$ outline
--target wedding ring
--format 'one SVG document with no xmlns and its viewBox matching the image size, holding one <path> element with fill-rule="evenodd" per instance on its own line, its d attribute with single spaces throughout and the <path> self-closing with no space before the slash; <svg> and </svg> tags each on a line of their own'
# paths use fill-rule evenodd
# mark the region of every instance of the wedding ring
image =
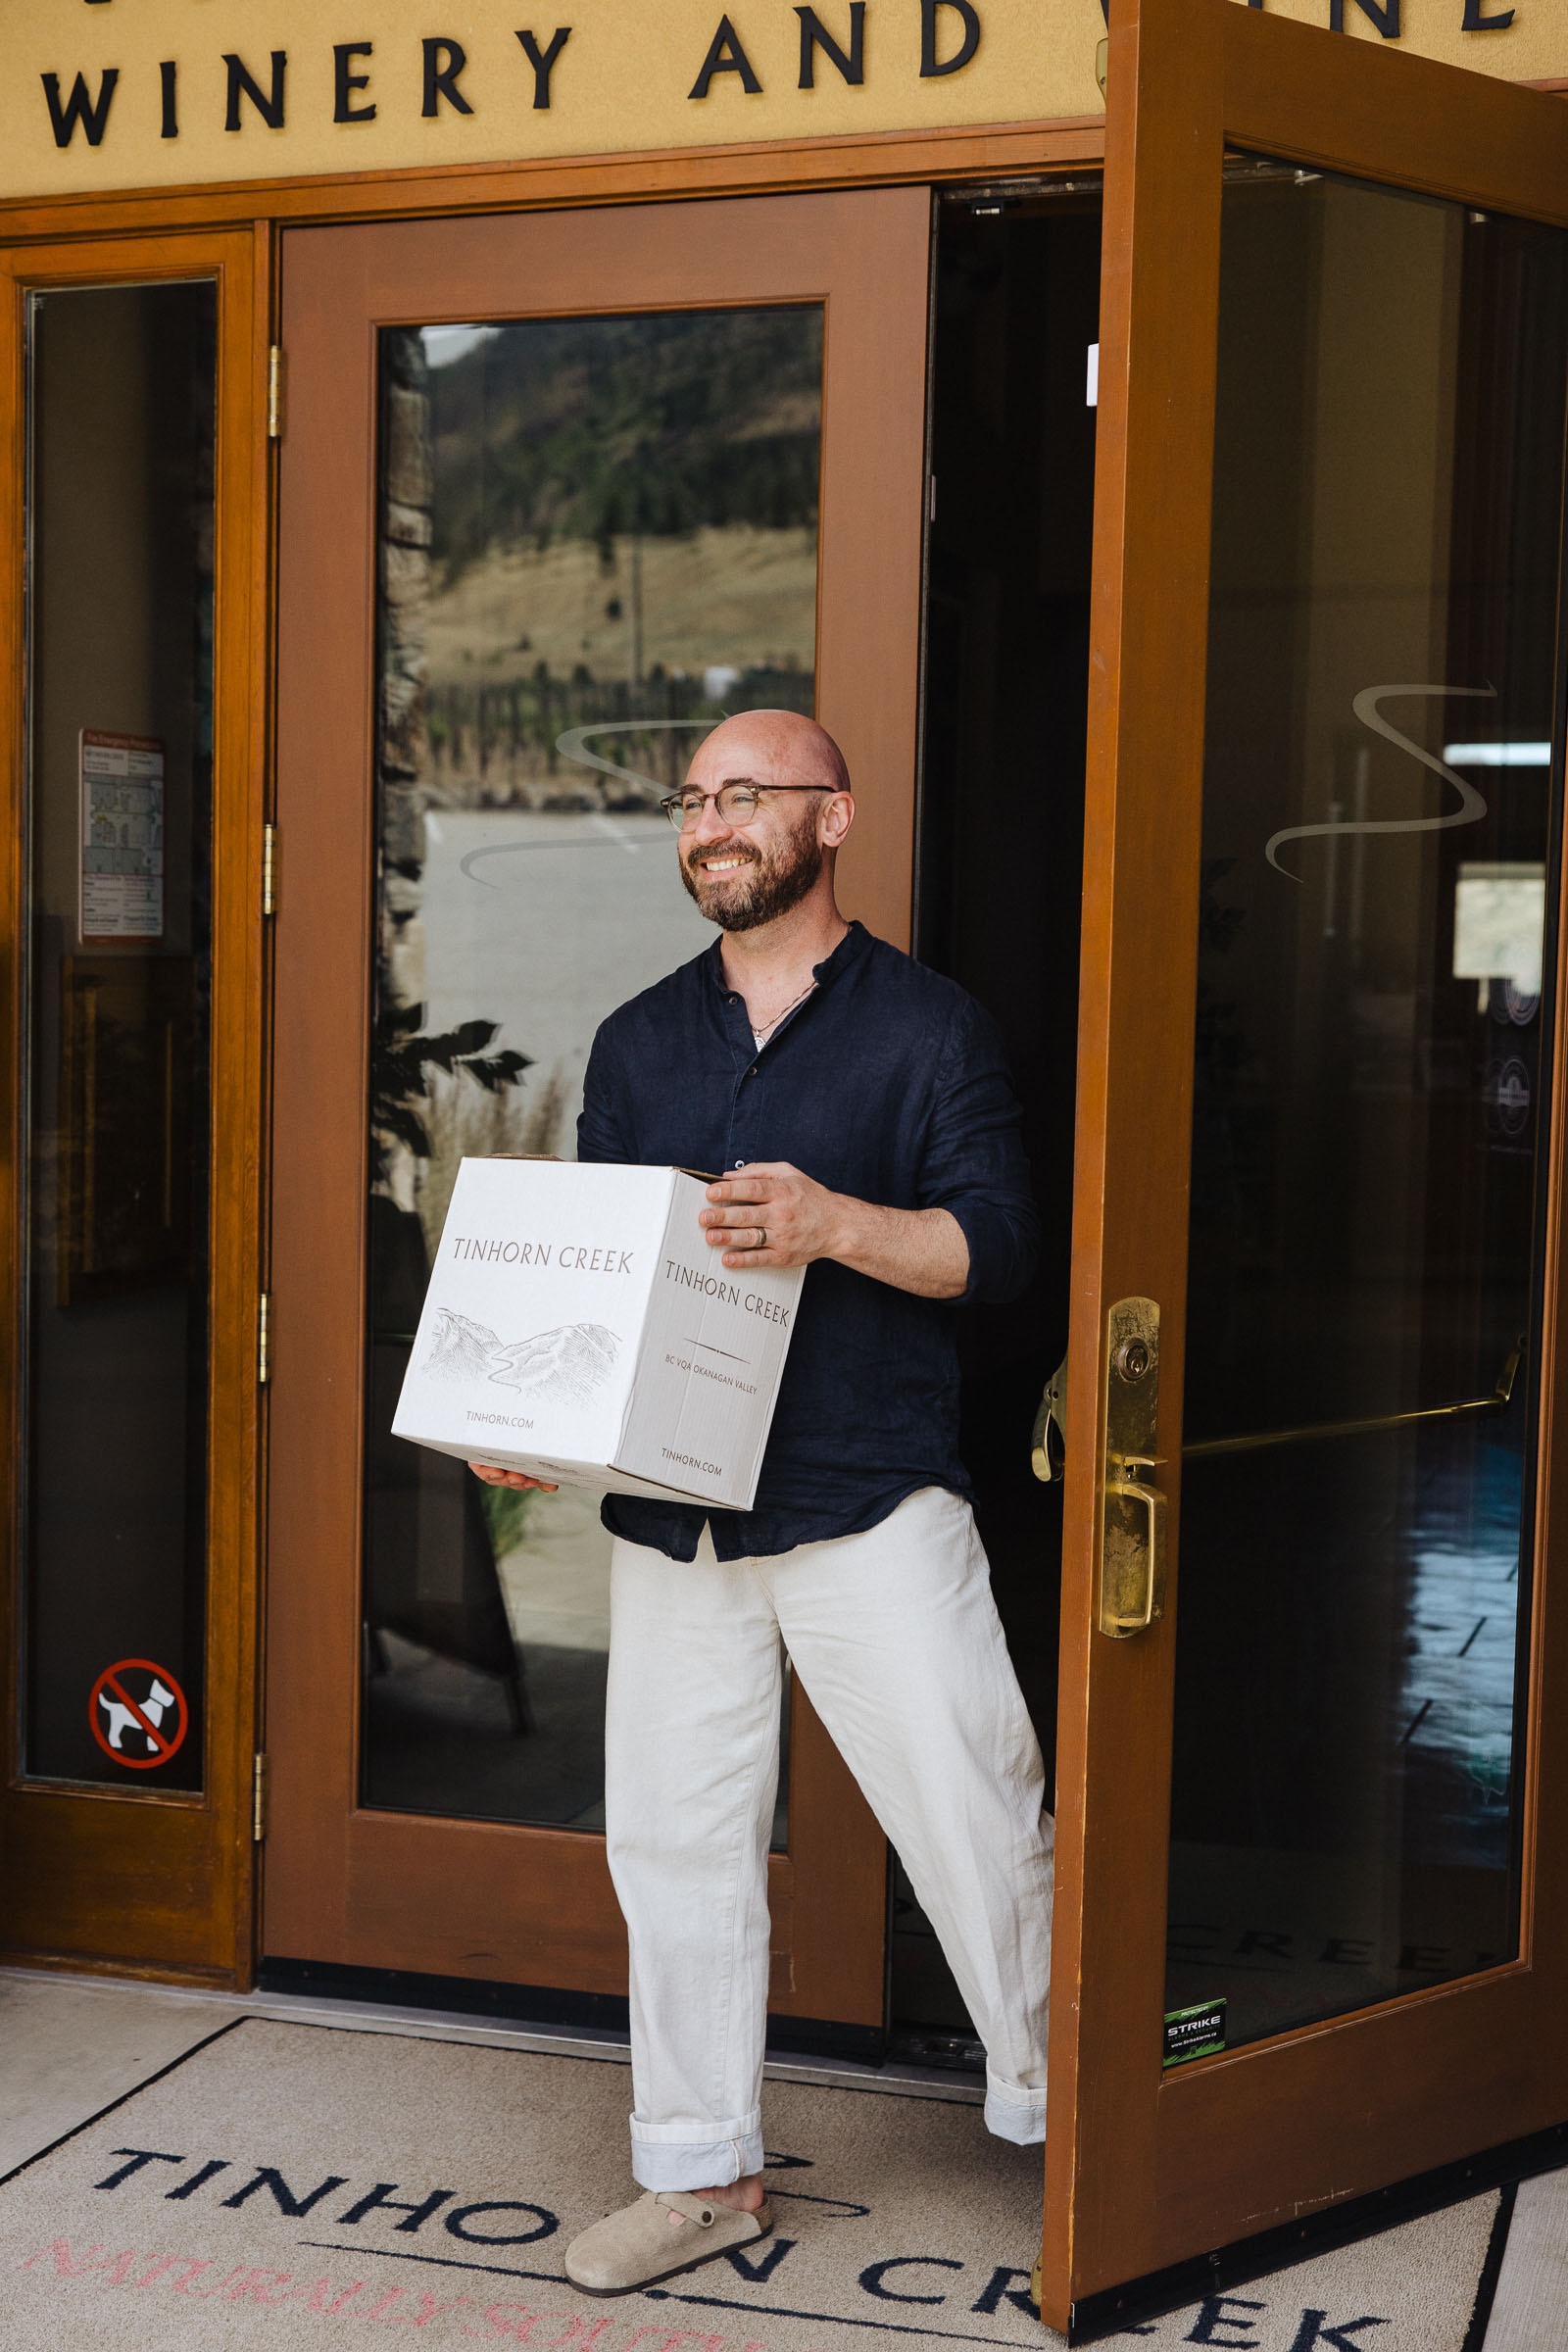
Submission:
<svg viewBox="0 0 1568 2352">
<path fill-rule="evenodd" d="M 758 1248 L 763 1250 L 767 1248 L 767 1236 L 765 1227 L 759 1226 L 758 1231 L 759 1237 Z"/>
</svg>

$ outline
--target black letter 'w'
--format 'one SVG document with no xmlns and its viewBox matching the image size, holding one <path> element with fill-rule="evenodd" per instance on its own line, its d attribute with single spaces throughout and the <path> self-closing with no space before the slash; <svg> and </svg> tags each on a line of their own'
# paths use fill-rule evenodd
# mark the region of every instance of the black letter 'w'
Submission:
<svg viewBox="0 0 1568 2352">
<path fill-rule="evenodd" d="M 97 103 L 90 100 L 83 74 L 76 73 L 69 100 L 62 108 L 59 75 L 49 72 L 41 74 L 57 147 L 64 149 L 71 144 L 77 122 L 84 128 L 88 144 L 95 148 L 101 143 L 108 122 L 112 99 L 119 77 L 119 69 L 106 69 L 102 74 Z"/>
</svg>

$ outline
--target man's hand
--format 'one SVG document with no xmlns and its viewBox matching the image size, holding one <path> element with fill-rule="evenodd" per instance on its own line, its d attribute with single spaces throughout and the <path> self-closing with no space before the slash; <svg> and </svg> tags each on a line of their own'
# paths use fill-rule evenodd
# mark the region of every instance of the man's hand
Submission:
<svg viewBox="0 0 1568 2352">
<path fill-rule="evenodd" d="M 471 1460 L 467 1465 L 474 1475 L 487 1484 L 521 1491 L 535 1490 L 554 1493 L 558 1491 L 558 1486 L 524 1474 Z"/>
<path fill-rule="evenodd" d="M 959 1298 L 968 1284 L 969 1245 L 956 1218 L 945 1208 L 901 1211 L 831 1192 L 789 1163 L 750 1163 L 709 1186 L 700 1220 L 710 1248 L 721 1249 L 726 1268 L 795 1267 L 827 1257 L 916 1296 L 943 1298 Z"/>
<path fill-rule="evenodd" d="M 744 1169 L 708 1187 L 709 1206 L 700 1212 L 700 1224 L 708 1229 L 709 1246 L 725 1250 L 724 1264 L 730 1267 L 765 1265 L 782 1268 L 805 1265 L 819 1257 L 840 1255 L 840 1243 L 846 1238 L 843 1211 L 854 1205 L 787 1163 L 749 1163 Z"/>
</svg>

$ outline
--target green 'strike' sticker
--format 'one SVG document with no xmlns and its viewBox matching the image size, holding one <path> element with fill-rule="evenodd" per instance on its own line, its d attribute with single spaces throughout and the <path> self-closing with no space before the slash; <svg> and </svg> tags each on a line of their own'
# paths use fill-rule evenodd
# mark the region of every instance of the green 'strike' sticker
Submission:
<svg viewBox="0 0 1568 2352">
<path fill-rule="evenodd" d="M 1164 2051 L 1162 2065 L 1166 2068 L 1226 2048 L 1227 1999 L 1220 1998 L 1171 2011 L 1164 2016 Z"/>
</svg>

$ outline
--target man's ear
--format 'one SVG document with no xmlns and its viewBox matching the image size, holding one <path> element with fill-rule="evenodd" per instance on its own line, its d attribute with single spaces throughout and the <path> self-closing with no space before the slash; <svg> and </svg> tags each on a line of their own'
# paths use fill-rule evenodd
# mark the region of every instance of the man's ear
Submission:
<svg viewBox="0 0 1568 2352">
<path fill-rule="evenodd" d="M 821 837 L 825 848 L 835 849 L 841 846 L 853 823 L 855 814 L 854 797 L 846 791 L 835 795 L 824 807 L 821 824 Z"/>
</svg>

